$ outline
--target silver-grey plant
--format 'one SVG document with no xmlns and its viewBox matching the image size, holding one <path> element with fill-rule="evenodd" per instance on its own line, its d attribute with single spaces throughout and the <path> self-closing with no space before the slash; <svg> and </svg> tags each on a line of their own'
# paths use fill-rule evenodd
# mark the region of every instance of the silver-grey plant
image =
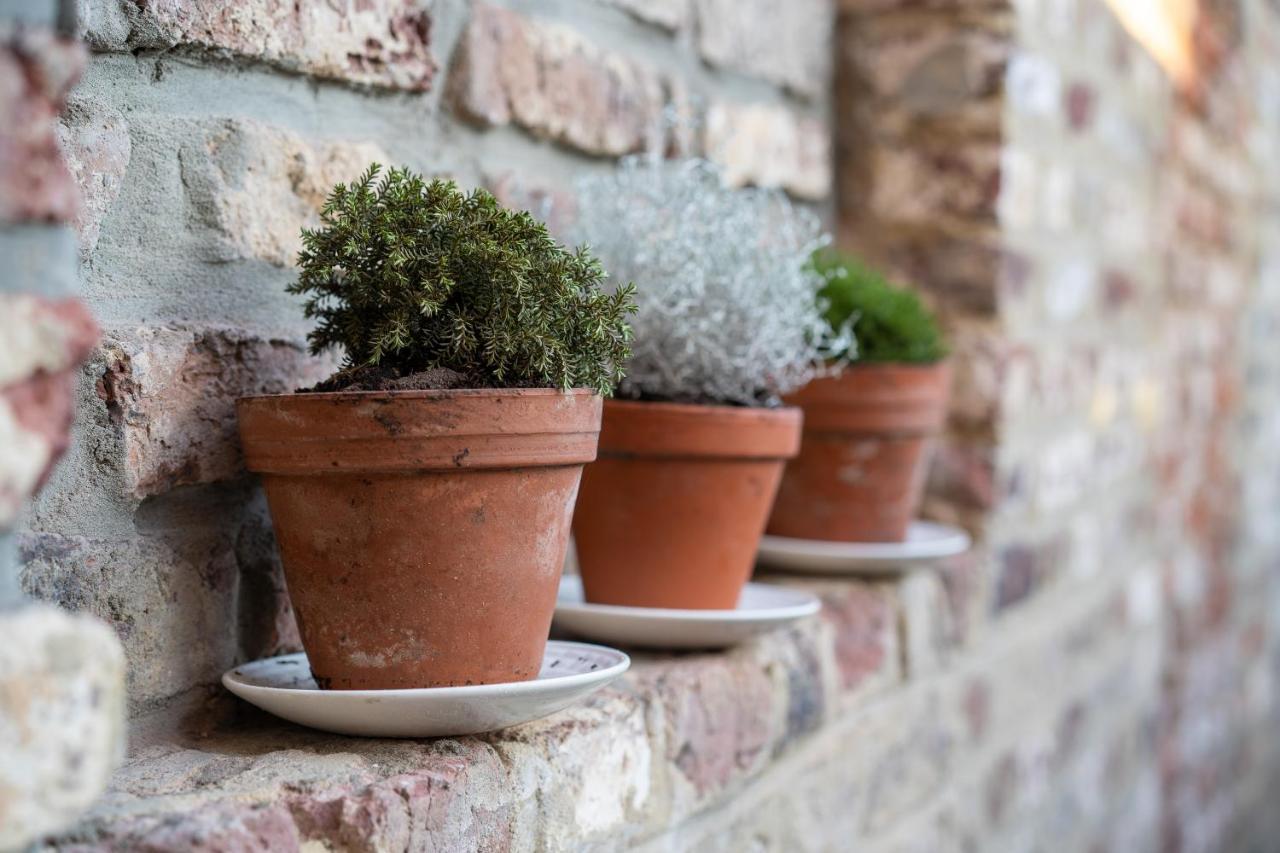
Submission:
<svg viewBox="0 0 1280 853">
<path fill-rule="evenodd" d="M 816 216 L 791 204 L 784 194 L 773 190 L 727 188 L 715 167 L 701 160 L 660 161 L 630 157 L 611 173 L 583 177 L 578 183 L 578 210 L 575 241 L 587 243 L 614 281 L 636 283 L 633 352 L 619 394 L 625 397 L 687 402 L 774 406 L 779 396 L 805 384 L 822 370 L 828 354 L 853 346 L 849 331 L 834 333 L 824 320 L 817 292 L 826 280 L 809 263 L 813 251 L 827 242 Z"/>
</svg>

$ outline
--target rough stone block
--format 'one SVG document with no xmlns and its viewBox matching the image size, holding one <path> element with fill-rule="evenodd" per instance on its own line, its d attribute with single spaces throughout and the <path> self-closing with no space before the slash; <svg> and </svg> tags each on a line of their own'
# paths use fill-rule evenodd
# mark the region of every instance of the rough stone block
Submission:
<svg viewBox="0 0 1280 853">
<path fill-rule="evenodd" d="M 333 357 L 313 358 L 298 341 L 268 338 L 230 328 L 152 327 L 111 335 L 102 350 L 103 367 L 97 390 L 121 443 L 126 490 L 136 499 L 159 494 L 179 485 L 219 482 L 243 474 L 234 401 L 240 396 L 265 393 L 286 393 L 326 378 L 335 368 Z"/>
<path fill-rule="evenodd" d="M 762 78 L 808 98 L 818 98 L 828 82 L 832 9 L 830 0 L 793 0 L 787 4 L 767 0 L 694 0 L 700 55 L 711 65 Z"/>
<path fill-rule="evenodd" d="M 261 259 L 283 267 L 292 264 L 301 246 L 300 229 L 317 226 L 319 212 L 332 185 L 357 178 L 373 161 L 388 166 L 389 156 L 376 144 L 350 141 L 305 141 L 292 132 L 246 119 L 228 119 L 210 126 L 197 141 L 185 144 L 178 152 L 189 211 L 196 224 L 211 228 L 225 247 L 225 258 L 241 257 Z"/>
<path fill-rule="evenodd" d="M 187 2 L 125 3 L 118 0 L 91 0 L 85 19 L 84 38 L 98 49 L 121 50 L 190 48 L 258 60 L 286 70 L 360 84 L 414 91 L 429 90 L 437 68 L 430 51 L 431 15 L 420 0 L 260 0 L 230 4 L 214 0 L 191 0 Z"/>
<path fill-rule="evenodd" d="M 124 751 L 124 658 L 112 633 L 94 618 L 69 615 L 45 606 L 27 605 L 0 613 L 0 747 L 5 759 L 0 764 L 0 848 L 19 850 L 44 835 L 64 830 L 103 792 Z"/>
<path fill-rule="evenodd" d="M 802 199 L 819 200 L 830 194 L 832 177 L 829 130 L 821 120 L 796 113 L 784 106 L 719 102 L 711 105 L 707 112 L 703 134 L 703 145 L 707 158 L 721 166 L 728 182 L 733 186 L 748 185 L 783 189 Z"/>
<path fill-rule="evenodd" d="M 537 21 L 508 10 L 480 3 L 473 8 L 471 18 L 461 38 L 447 82 L 448 97 L 454 109 L 465 119 L 483 126 L 517 125 L 528 131 L 591 154 L 616 155 L 659 148 L 662 138 L 663 85 L 658 73 L 643 64 L 597 47 L 569 28 Z"/>
<path fill-rule="evenodd" d="M 79 76 L 86 54 L 78 43 L 57 37 L 47 30 L 0 25 L 0 224 L 36 221 L 71 221 L 76 218 L 79 204 L 75 184 L 59 150 L 55 131 L 56 117 L 68 92 Z"/>
<path fill-rule="evenodd" d="M 105 620 L 119 637 L 129 663 L 129 698 L 132 709 L 146 708 L 196 686 L 214 684 L 223 671 L 239 661 L 298 650 L 298 637 L 264 508 L 240 495 L 165 509 L 163 515 L 175 514 L 174 531 L 166 535 L 142 535 L 120 540 L 48 533 L 26 533 L 19 536 L 19 561 L 24 565 L 22 583 L 27 594 L 72 610 L 89 612 Z"/>
</svg>

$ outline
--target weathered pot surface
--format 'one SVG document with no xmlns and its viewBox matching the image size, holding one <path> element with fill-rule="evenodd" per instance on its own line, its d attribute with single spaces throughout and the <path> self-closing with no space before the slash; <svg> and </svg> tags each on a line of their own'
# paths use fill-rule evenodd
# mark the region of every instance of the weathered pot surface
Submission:
<svg viewBox="0 0 1280 853">
<path fill-rule="evenodd" d="M 541 665 L 583 464 L 595 457 L 601 413 L 601 398 L 588 390 L 504 389 L 496 390 L 345 392 L 253 397 L 239 400 L 240 431 L 248 469 L 261 473 L 302 638 L 317 684 L 334 689 L 412 688 L 519 681 L 535 678 Z"/>
<path fill-rule="evenodd" d="M 801 414 L 797 408 L 763 409 L 610 400 L 605 402 L 599 460 L 587 467 L 573 527 L 586 601 L 599 604 L 690 609 L 733 609 L 753 567 L 755 554 L 786 460 L 798 450 Z"/>
<path fill-rule="evenodd" d="M 802 445 L 798 457 L 788 464 L 767 530 L 772 535 L 811 540 L 881 542 L 902 541 L 920 506 L 932 438 L 945 421 L 950 382 L 949 364 L 942 362 L 928 365 L 880 364 L 852 366 L 837 376 L 819 378 L 787 398 L 787 402 L 804 408 L 805 420 Z"/>
</svg>

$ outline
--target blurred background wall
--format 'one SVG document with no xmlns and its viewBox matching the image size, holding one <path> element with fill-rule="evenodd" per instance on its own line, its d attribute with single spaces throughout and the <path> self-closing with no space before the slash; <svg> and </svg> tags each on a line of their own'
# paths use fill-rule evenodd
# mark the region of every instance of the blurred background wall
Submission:
<svg viewBox="0 0 1280 853">
<path fill-rule="evenodd" d="M 353 177 L 372 159 L 454 176 L 561 225 L 573 218 L 572 177 L 635 152 L 709 156 L 736 182 L 778 187 L 827 213 L 838 240 L 927 294 L 953 335 L 958 381 L 949 430 L 934 466 L 928 512 L 974 531 L 979 548 L 943 571 L 893 583 L 850 582 L 831 621 L 843 684 L 875 683 L 867 720 L 809 734 L 824 755 L 803 770 L 774 770 L 771 756 L 746 760 L 715 714 L 751 702 L 728 680 L 698 735 L 752 808 L 705 813 L 686 839 L 757 839 L 764 849 L 847 849 L 855 832 L 869 850 L 1272 850 L 1280 829 L 1266 793 L 1280 789 L 1280 536 L 1280 346 L 1280 8 L 1267 0 L 1199 3 L 1163 20 L 1160 3 L 1143 4 L 1180 46 L 1157 62 L 1137 24 L 1097 0 L 797 0 L 620 0 L 247 2 L 80 0 L 77 32 L 92 52 L 54 131 L 83 203 L 75 217 L 82 293 L 106 334 L 79 382 L 78 441 L 18 535 L 23 587 L 32 596 L 100 616 L 117 631 L 128 659 L 133 753 L 222 725 L 234 709 L 216 679 L 231 664 L 298 646 L 262 496 L 243 472 L 235 440 L 234 397 L 307 385 L 332 368 L 305 355 L 300 311 L 284 292 L 299 237 L 332 182 Z M 134 771 L 113 803 L 205 789 L 226 774 L 177 765 L 164 780 Z M 679 818 L 623 816 L 606 834 L 567 824 L 563 839 L 643 837 L 671 830 Z M 111 807 L 94 824 L 110 838 Z M 670 754 L 671 773 L 692 772 Z"/>
</svg>

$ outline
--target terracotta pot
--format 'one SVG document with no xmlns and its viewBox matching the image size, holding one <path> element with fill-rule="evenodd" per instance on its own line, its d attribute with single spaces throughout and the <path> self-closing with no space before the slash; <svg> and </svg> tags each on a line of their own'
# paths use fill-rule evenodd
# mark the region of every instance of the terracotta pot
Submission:
<svg viewBox="0 0 1280 853">
<path fill-rule="evenodd" d="M 586 599 L 592 603 L 690 609 L 733 609 L 751 572 L 758 544 L 776 492 L 785 460 L 795 455 L 799 446 L 801 413 L 793 408 L 772 410 L 609 400 L 605 402 L 599 460 L 586 468 L 573 528 Z"/>
<path fill-rule="evenodd" d="M 929 365 L 878 364 L 851 367 L 838 376 L 815 380 L 786 400 L 804 409 L 803 443 L 799 456 L 787 466 L 768 528 L 769 534 L 813 540 L 882 542 L 903 540 L 920 504 L 927 467 L 930 438 L 940 430 L 945 419 L 950 382 L 949 364 L 945 362 Z"/>
<path fill-rule="evenodd" d="M 333 689 L 412 688 L 528 680 L 538 675 L 549 628 L 583 464 L 595 458 L 601 411 L 601 397 L 585 390 L 484 390 L 316 393 L 245 398 L 239 401 L 240 431 L 248 469 L 261 473 L 302 640 L 318 684 Z"/>
</svg>

